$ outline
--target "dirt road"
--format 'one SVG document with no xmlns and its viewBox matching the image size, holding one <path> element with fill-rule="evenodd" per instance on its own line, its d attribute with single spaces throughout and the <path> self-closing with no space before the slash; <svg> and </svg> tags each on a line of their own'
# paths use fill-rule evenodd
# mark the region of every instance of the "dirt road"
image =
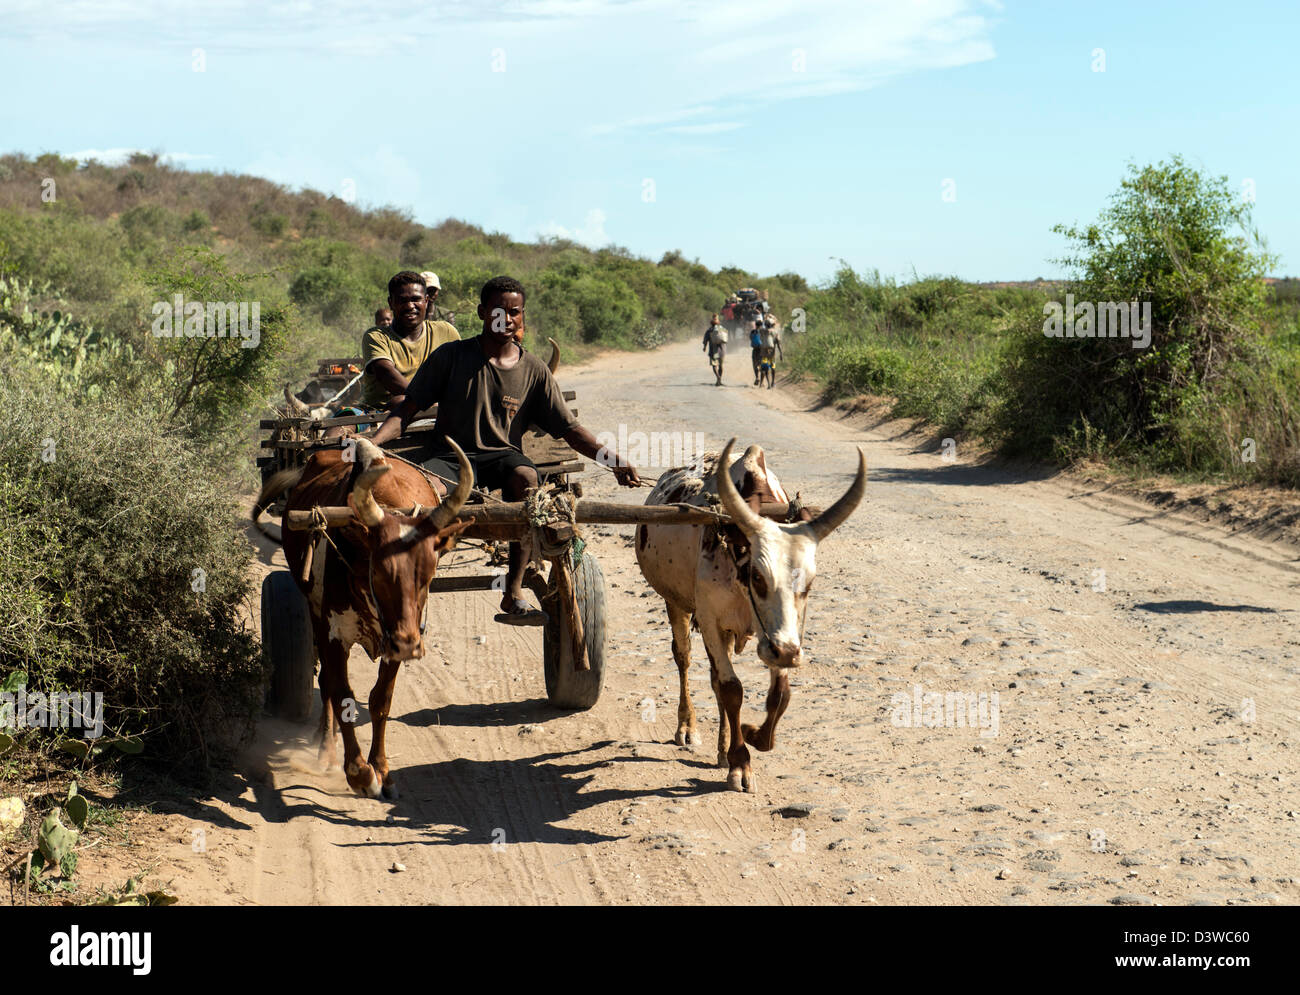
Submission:
<svg viewBox="0 0 1300 995">
<path fill-rule="evenodd" d="M 693 753 L 674 745 L 677 683 L 665 615 L 636 570 L 629 529 L 596 529 L 589 539 L 609 582 L 611 664 L 603 698 L 589 713 L 561 714 L 545 705 L 539 631 L 495 626 L 489 594 L 446 596 L 430 607 L 431 652 L 399 676 L 388 748 L 403 791 L 398 803 L 351 796 L 341 773 L 318 774 L 307 728 L 269 721 L 234 787 L 204 801 L 201 820 L 176 820 L 163 871 L 185 903 L 1294 903 L 1300 895 L 1295 858 L 1299 811 L 1300 562 L 1294 549 L 1246 539 L 1063 479 L 1030 479 L 916 450 L 915 437 L 865 429 L 811 411 L 789 391 L 750 388 L 747 354 L 731 356 L 725 388 L 716 388 L 699 346 L 682 343 L 649 355 L 615 355 L 560 372 L 592 430 L 703 432 L 711 449 L 733 436 L 762 444 L 786 487 L 825 504 L 849 484 L 857 444 L 866 450 L 871 477 L 864 506 L 820 548 L 802 667 L 773 752 L 755 755 L 756 794 L 731 793 L 712 761 L 716 717 L 702 643 L 695 635 L 692 684 L 706 746 Z M 750 645 L 741 669 L 748 722 L 760 716 L 767 679 Z M 974 693 L 980 729 L 945 725 L 952 716 L 926 694 Z M 353 687 L 364 696 L 377 669 L 357 648 L 350 665 Z M 592 471 L 588 496 L 620 493 L 610 474 Z M 282 555 L 266 544 L 262 560 L 283 567 Z"/>
</svg>

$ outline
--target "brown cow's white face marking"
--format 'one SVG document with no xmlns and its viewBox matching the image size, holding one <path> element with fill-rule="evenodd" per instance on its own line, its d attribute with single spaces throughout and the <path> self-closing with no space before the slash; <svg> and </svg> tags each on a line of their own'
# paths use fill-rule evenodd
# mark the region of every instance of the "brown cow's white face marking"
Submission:
<svg viewBox="0 0 1300 995">
<path fill-rule="evenodd" d="M 807 604 L 808 593 L 816 572 L 815 556 L 817 543 L 806 526 L 800 524 L 784 525 L 766 521 L 761 531 L 752 537 L 747 598 L 752 597 L 751 606 L 760 659 L 769 666 L 792 667 L 802 664 L 801 630 Z"/>
<path fill-rule="evenodd" d="M 438 555 L 436 537 L 419 531 L 419 521 L 390 514 L 376 527 L 369 530 L 369 583 L 378 611 L 377 624 L 382 618 L 379 652 L 388 660 L 396 662 L 419 658 L 425 652 L 420 630 L 428 586 L 436 570 Z"/>
</svg>

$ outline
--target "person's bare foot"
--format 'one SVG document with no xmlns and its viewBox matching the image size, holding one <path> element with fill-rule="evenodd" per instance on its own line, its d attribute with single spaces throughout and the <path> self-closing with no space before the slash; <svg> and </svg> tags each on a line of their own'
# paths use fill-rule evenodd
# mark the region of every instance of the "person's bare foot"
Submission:
<svg viewBox="0 0 1300 995">
<path fill-rule="evenodd" d="M 548 620 L 547 614 L 539 609 L 535 609 L 526 601 L 521 598 L 513 597 L 508 593 L 502 597 L 501 612 L 494 617 L 498 623 L 519 626 L 544 626 Z"/>
</svg>

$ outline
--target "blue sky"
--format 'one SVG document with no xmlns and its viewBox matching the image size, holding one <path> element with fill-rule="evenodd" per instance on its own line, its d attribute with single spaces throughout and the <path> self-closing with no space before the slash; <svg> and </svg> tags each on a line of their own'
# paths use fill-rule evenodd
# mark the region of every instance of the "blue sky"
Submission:
<svg viewBox="0 0 1300 995">
<path fill-rule="evenodd" d="M 166 152 L 188 168 L 254 173 L 288 185 L 341 194 L 351 179 L 359 204 L 407 207 L 422 223 L 455 216 L 523 240 L 561 234 L 594 246 L 617 244 L 654 259 L 674 247 L 714 267 L 733 263 L 764 275 L 791 269 L 821 281 L 840 260 L 900 277 L 944 272 L 979 281 L 1054 275 L 1064 246 L 1051 225 L 1094 218 L 1133 161 L 1146 164 L 1179 152 L 1197 167 L 1255 186 L 1255 224 L 1281 258 L 1277 273 L 1300 273 L 1299 90 L 1295 51 L 1300 5 L 1292 3 L 990 2 L 986 0 L 668 3 L 663 0 L 489 0 L 473 3 L 216 2 L 0 0 L 0 152 L 98 154 L 137 148 Z"/>
</svg>

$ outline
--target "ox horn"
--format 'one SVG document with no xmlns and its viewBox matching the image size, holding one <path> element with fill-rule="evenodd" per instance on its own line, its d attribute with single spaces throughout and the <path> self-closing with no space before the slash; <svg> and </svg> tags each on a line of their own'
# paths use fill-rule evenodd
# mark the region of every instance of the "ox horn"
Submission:
<svg viewBox="0 0 1300 995">
<path fill-rule="evenodd" d="M 352 503 L 361 522 L 368 527 L 375 527 L 384 519 L 384 512 L 375 499 L 372 492 L 374 486 L 382 476 L 390 471 L 391 467 L 387 464 L 376 466 L 372 465 L 374 460 L 383 456 L 382 451 L 367 439 L 358 439 L 356 443 L 356 461 L 362 465 L 362 471 L 358 477 L 351 494 Z"/>
<path fill-rule="evenodd" d="M 469 496 L 473 482 L 473 473 L 470 467 L 468 458 L 456 441 L 448 437 L 448 442 L 456 454 L 458 465 L 458 481 L 455 490 L 438 505 L 429 512 L 426 519 L 428 529 L 433 532 L 441 531 L 457 516 Z"/>
<path fill-rule="evenodd" d="M 552 338 L 547 338 L 552 347 L 552 353 L 548 363 L 548 367 L 552 375 L 554 375 L 559 365 L 561 353 L 558 343 Z"/>
<path fill-rule="evenodd" d="M 289 416 L 306 417 L 310 414 L 310 410 L 309 406 L 298 398 L 290 391 L 290 387 L 286 384 L 284 388 L 284 395 Z"/>
<path fill-rule="evenodd" d="M 729 457 L 735 440 L 734 436 L 725 446 L 716 465 L 716 478 L 718 495 L 725 510 L 746 535 L 754 535 L 762 528 L 763 520 L 740 496 L 731 478 Z"/>
<path fill-rule="evenodd" d="M 818 542 L 823 540 L 849 517 L 859 504 L 865 492 L 867 473 L 865 457 L 860 447 L 858 449 L 859 461 L 856 477 L 847 491 L 829 508 L 808 523 Z"/>
</svg>

